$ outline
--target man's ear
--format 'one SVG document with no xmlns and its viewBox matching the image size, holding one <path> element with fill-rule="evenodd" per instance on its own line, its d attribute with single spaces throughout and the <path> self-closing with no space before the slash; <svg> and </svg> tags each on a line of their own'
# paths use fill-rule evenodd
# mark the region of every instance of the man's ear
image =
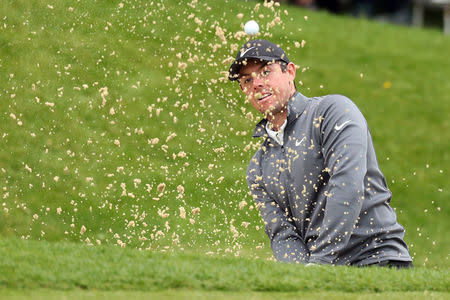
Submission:
<svg viewBox="0 0 450 300">
<path fill-rule="evenodd" d="M 290 62 L 287 66 L 286 71 L 287 69 L 288 74 L 293 78 L 290 79 L 294 80 L 296 76 L 296 67 L 294 63 Z"/>
</svg>

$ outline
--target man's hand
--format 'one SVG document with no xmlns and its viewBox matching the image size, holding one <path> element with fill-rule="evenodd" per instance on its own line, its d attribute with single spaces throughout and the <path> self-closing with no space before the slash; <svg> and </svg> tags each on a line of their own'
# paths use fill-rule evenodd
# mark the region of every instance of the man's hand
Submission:
<svg viewBox="0 0 450 300">
<path fill-rule="evenodd" d="M 319 266 L 319 264 L 313 263 L 308 263 L 304 266 L 306 267 L 317 266 Z"/>
</svg>

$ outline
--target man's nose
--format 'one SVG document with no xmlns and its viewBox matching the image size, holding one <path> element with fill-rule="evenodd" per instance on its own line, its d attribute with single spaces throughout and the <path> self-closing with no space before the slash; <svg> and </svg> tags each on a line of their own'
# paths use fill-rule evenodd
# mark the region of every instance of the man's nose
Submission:
<svg viewBox="0 0 450 300">
<path fill-rule="evenodd" d="M 263 76 L 255 76 L 252 81 L 253 85 L 253 88 L 262 87 L 264 83 L 264 78 L 261 77 Z"/>
</svg>

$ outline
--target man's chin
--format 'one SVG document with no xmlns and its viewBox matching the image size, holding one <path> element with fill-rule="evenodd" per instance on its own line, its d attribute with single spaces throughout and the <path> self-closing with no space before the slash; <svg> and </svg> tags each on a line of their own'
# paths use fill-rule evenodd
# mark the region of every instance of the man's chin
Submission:
<svg viewBox="0 0 450 300">
<path fill-rule="evenodd" d="M 282 113 L 286 110 L 286 107 L 281 107 L 271 106 L 265 110 L 261 110 L 259 111 L 263 114 L 265 118 L 270 119 L 277 115 L 281 114 Z"/>
<path fill-rule="evenodd" d="M 266 118 L 270 118 L 277 114 L 278 111 L 273 107 L 273 108 L 265 110 L 263 113 L 263 114 L 265 117 Z"/>
</svg>

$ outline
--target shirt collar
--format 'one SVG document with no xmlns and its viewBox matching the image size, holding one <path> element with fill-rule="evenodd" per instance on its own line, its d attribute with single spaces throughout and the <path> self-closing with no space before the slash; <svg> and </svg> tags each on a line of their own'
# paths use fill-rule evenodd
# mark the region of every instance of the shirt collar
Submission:
<svg viewBox="0 0 450 300">
<path fill-rule="evenodd" d="M 287 124 L 287 120 L 286 119 L 278 131 L 271 130 L 270 128 L 270 124 L 268 121 L 266 124 L 266 131 L 269 136 L 270 137 L 275 140 L 278 144 L 282 146 L 284 143 L 284 139 L 283 141 L 284 135 L 284 130 Z"/>
<path fill-rule="evenodd" d="M 288 115 L 286 125 L 287 126 L 297 119 L 304 111 L 306 107 L 308 98 L 303 95 L 297 91 L 296 91 L 291 98 L 288 103 Z M 266 127 L 268 120 L 264 118 L 256 126 L 252 137 L 261 137 L 268 134 Z"/>
</svg>

